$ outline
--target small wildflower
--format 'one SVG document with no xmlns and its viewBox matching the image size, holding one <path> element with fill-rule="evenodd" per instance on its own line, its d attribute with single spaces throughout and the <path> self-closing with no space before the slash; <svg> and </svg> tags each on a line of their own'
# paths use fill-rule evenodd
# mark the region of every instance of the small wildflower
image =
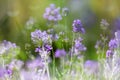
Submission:
<svg viewBox="0 0 120 80">
<path fill-rule="evenodd" d="M 46 8 L 46 10 L 43 16 L 46 20 L 50 21 L 54 21 L 55 22 L 61 20 L 62 20 L 62 15 L 61 17 L 59 10 L 60 12 L 60 8 L 56 8 L 55 4 L 50 4 L 50 7 Z"/>
<path fill-rule="evenodd" d="M 120 30 L 119 30 L 115 32 L 115 38 L 117 42 L 117 43 L 120 47 Z"/>
<path fill-rule="evenodd" d="M 28 21 L 26 23 L 26 28 L 28 29 L 32 29 L 32 25 L 33 26 L 35 22 L 34 18 L 30 17 Z"/>
<path fill-rule="evenodd" d="M 33 32 L 31 32 L 31 41 L 32 39 L 33 43 L 38 44 L 42 44 L 40 43 L 47 44 L 51 44 L 52 42 L 51 37 L 52 36 L 46 33 L 48 32 L 44 31 L 43 32 L 40 30 L 36 30 Z"/>
<path fill-rule="evenodd" d="M 76 20 L 74 20 L 72 25 L 73 27 L 73 31 L 76 32 L 80 32 L 84 34 L 85 33 L 85 29 L 84 29 L 82 24 L 80 20 L 78 19 Z"/>
<path fill-rule="evenodd" d="M 41 48 L 39 47 L 38 46 L 35 50 L 35 52 L 41 53 L 39 52 L 41 52 Z"/>
<path fill-rule="evenodd" d="M 98 62 L 90 60 L 87 60 L 84 65 L 85 71 L 88 75 L 89 73 L 89 75 L 98 73 Z"/>
<path fill-rule="evenodd" d="M 111 39 L 109 43 L 109 47 L 110 49 L 114 49 L 117 48 L 117 41 L 115 39 Z"/>
<path fill-rule="evenodd" d="M 82 44 L 82 40 L 83 40 L 80 36 L 79 38 L 75 40 L 74 50 L 76 54 L 77 53 L 78 53 L 82 51 L 86 51 L 87 48 Z"/>
<path fill-rule="evenodd" d="M 44 64 L 45 63 L 41 60 L 43 59 L 38 58 L 31 61 L 28 61 L 27 63 L 27 67 L 31 69 L 39 68 L 43 68 Z"/>
<path fill-rule="evenodd" d="M 100 23 L 101 29 L 106 30 L 108 28 L 109 24 L 105 19 L 102 19 Z"/>
<path fill-rule="evenodd" d="M 107 59 L 109 57 L 112 57 L 114 53 L 112 50 L 107 50 L 106 55 Z"/>
<path fill-rule="evenodd" d="M 66 51 L 63 49 L 58 49 L 57 51 L 56 49 L 55 56 L 57 58 L 64 57 L 66 55 Z"/>
</svg>

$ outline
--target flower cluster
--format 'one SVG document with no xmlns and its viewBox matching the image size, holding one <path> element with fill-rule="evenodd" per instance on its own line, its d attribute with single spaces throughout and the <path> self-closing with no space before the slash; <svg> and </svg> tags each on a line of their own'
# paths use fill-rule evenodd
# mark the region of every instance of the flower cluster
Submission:
<svg viewBox="0 0 120 80">
<path fill-rule="evenodd" d="M 60 8 L 56 8 L 55 4 L 50 4 L 50 7 L 46 8 L 45 12 L 43 16 L 46 20 L 50 21 L 54 21 L 55 22 L 61 20 L 62 20 L 62 16 L 60 14 Z"/>
<path fill-rule="evenodd" d="M 74 46 L 72 48 L 74 54 L 78 54 L 82 52 L 82 51 L 86 51 L 87 48 L 82 44 L 82 40 L 84 40 L 80 37 L 76 39 L 75 42 Z"/>
<path fill-rule="evenodd" d="M 0 42 L 0 54 L 2 54 L 6 53 L 6 55 L 9 51 L 10 53 L 10 50 L 17 48 L 16 44 L 14 43 L 12 43 L 8 41 L 4 40 L 1 44 Z"/>
<path fill-rule="evenodd" d="M 106 53 L 106 57 L 109 57 L 113 55 L 114 49 L 116 49 L 118 46 L 116 39 L 111 39 L 109 42 L 109 46 L 108 44 L 109 48 Z"/>
<path fill-rule="evenodd" d="M 73 26 L 73 30 L 74 32 L 78 32 L 85 33 L 85 29 L 84 29 L 82 24 L 80 20 L 78 19 L 76 20 L 74 20 L 72 26 Z"/>
<path fill-rule="evenodd" d="M 40 44 L 39 46 L 41 46 L 41 44 L 47 44 L 51 44 L 52 42 L 51 37 L 52 36 L 46 33 L 48 32 L 44 31 L 43 32 L 40 30 L 36 30 L 33 32 L 31 32 L 31 40 L 32 40 L 34 44 Z"/>
</svg>

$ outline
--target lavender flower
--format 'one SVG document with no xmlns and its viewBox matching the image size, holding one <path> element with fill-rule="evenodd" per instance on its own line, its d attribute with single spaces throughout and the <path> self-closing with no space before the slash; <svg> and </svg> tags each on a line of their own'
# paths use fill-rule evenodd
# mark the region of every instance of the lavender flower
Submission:
<svg viewBox="0 0 120 80">
<path fill-rule="evenodd" d="M 0 54 L 4 54 L 2 55 L 7 54 L 9 55 L 9 53 L 12 53 L 11 57 L 12 55 L 13 57 L 16 56 L 19 51 L 19 47 L 15 45 L 17 44 L 13 43 L 12 43 L 9 41 L 4 40 L 1 44 L 0 42 Z M 8 57 L 7 55 L 6 57 Z"/>
<path fill-rule="evenodd" d="M 112 50 L 107 50 L 106 55 L 107 59 L 109 57 L 112 57 L 114 53 Z"/>
<path fill-rule="evenodd" d="M 6 72 L 7 75 L 10 76 L 13 74 L 13 71 L 9 69 L 7 69 Z"/>
<path fill-rule="evenodd" d="M 35 52 L 36 52 L 40 53 L 42 49 L 39 47 L 38 46 L 35 50 Z"/>
<path fill-rule="evenodd" d="M 45 45 L 44 46 L 46 51 L 48 51 L 48 52 L 52 50 L 52 46 L 47 44 Z"/>
<path fill-rule="evenodd" d="M 44 67 L 44 61 L 43 63 L 42 59 L 38 58 L 31 61 L 29 61 L 27 62 L 27 66 L 29 69 L 42 68 Z"/>
<path fill-rule="evenodd" d="M 66 51 L 63 49 L 58 49 L 57 51 L 56 49 L 55 56 L 57 58 L 58 58 L 66 56 Z"/>
<path fill-rule="evenodd" d="M 47 32 L 45 31 L 42 32 L 41 30 L 36 30 L 33 32 L 31 32 L 31 41 L 32 39 L 33 43 L 42 45 L 41 44 L 41 43 L 46 44 L 51 44 L 52 43 L 51 39 L 51 35 L 47 34 Z"/>
<path fill-rule="evenodd" d="M 105 19 L 102 19 L 100 23 L 101 29 L 106 30 L 108 28 L 109 24 Z"/>
<path fill-rule="evenodd" d="M 118 44 L 117 46 L 117 41 L 115 39 L 111 39 L 109 43 L 109 47 L 110 49 L 114 49 L 117 48 Z"/>
<path fill-rule="evenodd" d="M 76 20 L 74 20 L 72 25 L 73 27 L 73 31 L 76 32 L 80 32 L 84 34 L 85 33 L 85 29 L 84 29 L 82 24 L 80 20 L 78 19 Z"/>
<path fill-rule="evenodd" d="M 50 52 L 52 50 L 52 46 L 47 44 L 43 46 L 45 51 Z M 37 47 L 35 50 L 35 52 L 41 53 L 42 52 L 42 48 L 41 47 Z"/>
<path fill-rule="evenodd" d="M 76 42 L 75 43 L 73 47 L 72 48 L 73 52 L 72 53 L 76 54 L 76 55 L 83 51 L 86 51 L 87 48 L 82 44 L 82 40 L 84 40 L 80 37 L 74 41 Z"/>
<path fill-rule="evenodd" d="M 49 4 L 51 5 L 47 8 L 46 9 L 46 10 L 43 16 L 46 20 L 50 21 L 54 21 L 55 22 L 61 20 L 62 20 L 62 18 L 59 11 L 60 11 L 60 8 L 56 8 L 55 5 L 56 4 Z"/>
<path fill-rule="evenodd" d="M 84 65 L 85 71 L 88 75 L 89 73 L 89 75 L 98 73 L 98 62 L 90 60 L 87 60 Z"/>
<path fill-rule="evenodd" d="M 115 32 L 115 38 L 117 42 L 117 43 L 120 47 L 120 30 L 119 30 Z"/>
</svg>

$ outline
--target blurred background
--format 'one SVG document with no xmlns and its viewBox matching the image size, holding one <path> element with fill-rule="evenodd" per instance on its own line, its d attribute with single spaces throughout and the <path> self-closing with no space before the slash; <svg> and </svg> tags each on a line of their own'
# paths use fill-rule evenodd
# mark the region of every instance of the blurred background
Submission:
<svg viewBox="0 0 120 80">
<path fill-rule="evenodd" d="M 49 7 L 50 4 L 56 4 L 56 7 L 60 7 L 62 8 L 66 7 L 69 9 L 69 13 L 63 20 L 59 22 L 62 25 L 64 25 L 66 19 L 66 24 L 68 31 L 68 32 L 72 31 L 72 23 L 74 19 L 80 19 L 82 22 L 86 30 L 85 41 L 85 45 L 87 46 L 86 59 L 96 59 L 96 51 L 94 47 L 94 46 L 96 43 L 96 41 L 100 39 L 100 35 L 102 32 L 102 30 L 100 28 L 100 23 L 101 19 L 106 19 L 110 25 L 109 28 L 108 32 L 105 33 L 110 35 L 109 32 L 109 30 L 111 34 L 118 29 L 120 29 L 120 0 L 0 0 L 0 41 L 4 40 L 8 40 L 12 42 L 14 42 L 19 46 L 21 47 L 23 52 L 21 54 L 23 53 L 23 57 L 22 55 L 21 58 L 26 59 L 25 54 L 25 45 L 26 43 L 30 43 L 30 31 L 34 31 L 32 30 L 27 30 L 29 31 L 24 30 L 27 22 L 31 17 L 34 18 L 36 23 L 35 28 L 44 29 L 46 29 L 47 25 L 46 26 L 46 21 L 43 17 L 44 12 L 46 7 Z M 109 36 L 112 37 L 112 36 L 113 35 Z"/>
</svg>

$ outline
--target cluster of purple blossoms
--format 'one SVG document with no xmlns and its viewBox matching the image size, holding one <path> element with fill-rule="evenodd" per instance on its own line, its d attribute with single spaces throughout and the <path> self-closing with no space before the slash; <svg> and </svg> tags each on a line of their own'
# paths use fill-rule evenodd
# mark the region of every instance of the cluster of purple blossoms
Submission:
<svg viewBox="0 0 120 80">
<path fill-rule="evenodd" d="M 0 68 L 0 79 L 4 80 L 1 78 L 3 78 L 8 76 L 9 78 L 12 74 L 12 70 L 1 67 Z"/>
<path fill-rule="evenodd" d="M 72 25 L 73 27 L 73 31 L 76 32 L 80 32 L 84 34 L 85 33 L 85 29 L 84 29 L 82 24 L 80 20 L 78 19 L 76 20 L 74 20 Z"/>
<path fill-rule="evenodd" d="M 14 53 L 14 49 L 18 48 L 18 45 L 17 47 L 15 43 L 12 43 L 8 41 L 4 40 L 1 44 L 0 42 L 0 54 L 2 54 L 6 53 L 6 54 L 11 52 L 12 50 Z"/>
<path fill-rule="evenodd" d="M 27 66 L 30 70 L 31 69 L 39 68 L 37 69 L 42 68 L 44 67 L 44 64 L 40 58 L 38 58 L 31 61 L 29 61 L 27 62 Z"/>
<path fill-rule="evenodd" d="M 51 37 L 52 36 L 46 33 L 48 32 L 44 31 L 43 32 L 40 30 L 36 30 L 33 32 L 31 32 L 31 41 L 32 39 L 33 43 L 38 44 L 42 44 L 40 43 L 47 44 L 51 44 L 52 42 Z"/>
<path fill-rule="evenodd" d="M 75 43 L 72 50 L 74 50 L 73 53 L 78 54 L 83 51 L 86 51 L 87 48 L 82 44 L 82 40 L 83 40 L 80 36 L 79 38 L 75 40 Z"/>
<path fill-rule="evenodd" d="M 56 8 L 55 4 L 50 4 L 50 6 L 48 8 L 47 7 L 43 16 L 46 20 L 50 21 L 54 21 L 55 22 L 61 20 L 62 20 L 62 16 L 60 14 L 60 8 Z"/>
<path fill-rule="evenodd" d="M 111 39 L 109 42 L 108 47 L 109 45 L 109 48 L 106 53 L 106 57 L 109 57 L 113 55 L 114 51 L 114 49 L 118 48 L 119 44 L 119 42 L 118 38 L 115 37 L 115 39 Z M 115 31 L 115 36 L 118 35 L 117 31 L 116 33 Z"/>
<path fill-rule="evenodd" d="M 47 44 L 45 45 L 44 46 L 44 50 L 48 52 L 50 52 L 52 50 L 52 46 Z M 42 48 L 41 47 L 37 47 L 35 50 L 35 52 L 37 52 L 41 53 L 42 52 Z"/>
<path fill-rule="evenodd" d="M 117 48 L 117 43 L 116 39 L 111 39 L 109 43 L 109 49 L 113 49 Z"/>
<path fill-rule="evenodd" d="M 58 58 L 66 56 L 66 51 L 63 49 L 58 49 L 57 51 L 56 49 L 55 56 L 57 58 Z"/>
</svg>

